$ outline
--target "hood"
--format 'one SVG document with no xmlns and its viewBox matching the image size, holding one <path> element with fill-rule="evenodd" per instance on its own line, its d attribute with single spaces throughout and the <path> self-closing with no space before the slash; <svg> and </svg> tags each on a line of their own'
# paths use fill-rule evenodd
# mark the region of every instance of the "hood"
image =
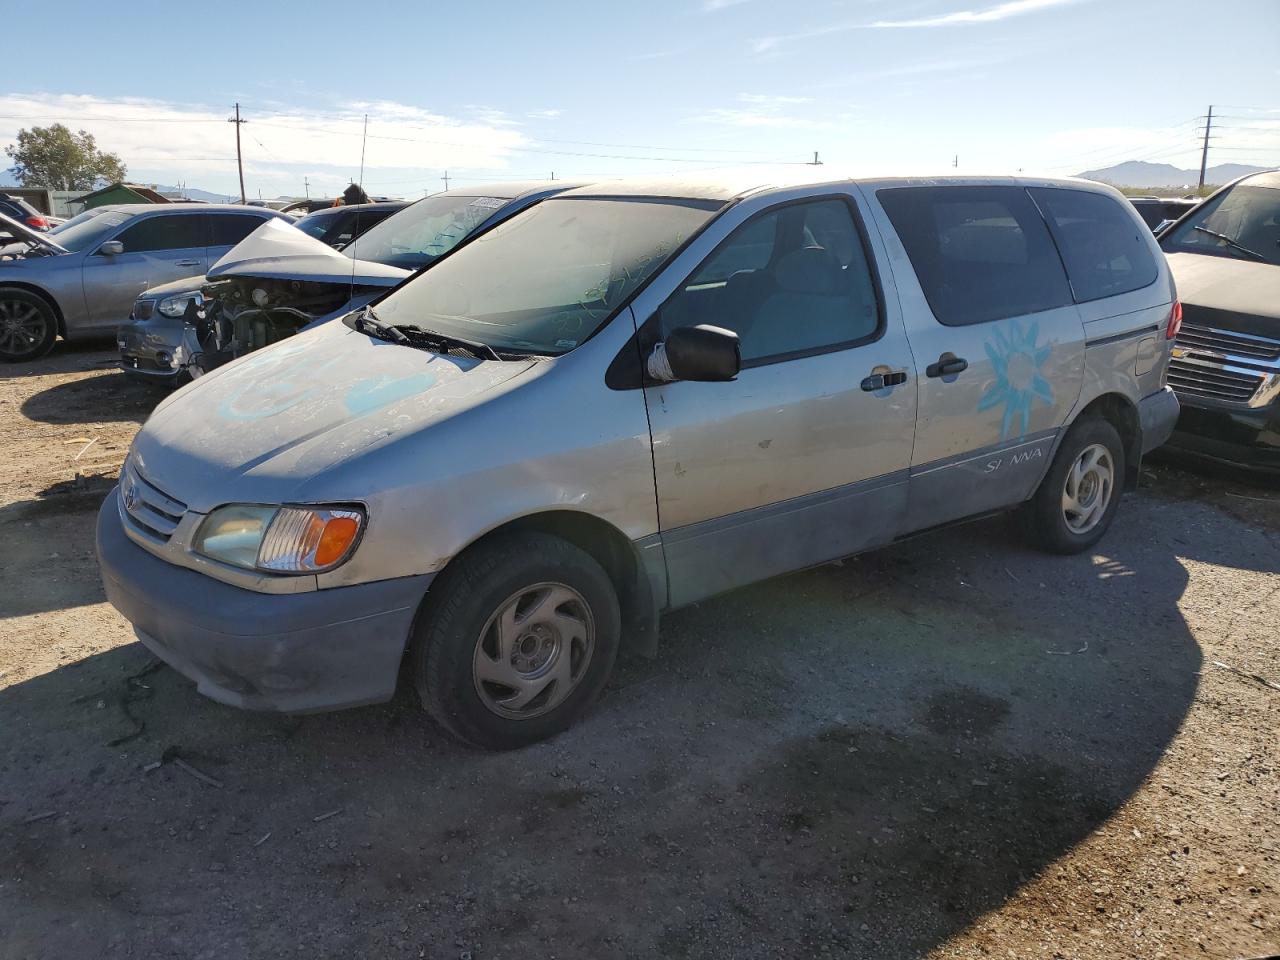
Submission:
<svg viewBox="0 0 1280 960">
<path fill-rule="evenodd" d="M 1280 337 L 1280 266 L 1261 262 L 1194 253 L 1176 252 L 1167 255 L 1179 299 L 1183 304 L 1187 321 L 1270 337 Z"/>
<path fill-rule="evenodd" d="M 149 481 L 200 513 L 227 502 L 285 502 L 299 498 L 302 486 L 319 474 L 370 449 L 397 442 L 483 402 L 499 386 L 534 366 L 529 361 L 483 361 L 437 354 L 371 338 L 339 323 L 321 325 L 244 357 L 194 381 L 158 406 L 137 436 L 131 453 L 138 468 Z M 355 498 L 373 492 L 377 477 L 369 477 L 369 490 L 352 491 Z"/>
<path fill-rule="evenodd" d="M 22 223 L 0 213 L 0 233 L 7 234 L 2 245 L 6 245 L 17 242 L 33 244 L 58 254 L 64 254 L 69 252 L 45 233 L 36 231 Z"/>
<path fill-rule="evenodd" d="M 273 218 L 268 220 L 215 263 L 207 274 L 209 280 L 233 277 L 245 277 L 337 283 L 351 283 L 364 286 L 392 287 L 410 275 L 410 271 L 376 262 L 350 258 L 299 229 L 287 220 Z"/>
<path fill-rule="evenodd" d="M 158 300 L 180 294 L 200 291 L 206 282 L 205 277 L 198 275 L 149 288 L 139 295 L 139 299 L 145 298 Z"/>
</svg>

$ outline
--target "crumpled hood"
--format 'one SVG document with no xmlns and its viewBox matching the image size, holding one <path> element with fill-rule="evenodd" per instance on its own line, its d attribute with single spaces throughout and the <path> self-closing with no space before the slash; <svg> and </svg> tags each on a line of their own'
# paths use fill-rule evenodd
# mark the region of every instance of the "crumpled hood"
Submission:
<svg viewBox="0 0 1280 960">
<path fill-rule="evenodd" d="M 1241 332 L 1280 338 L 1280 265 L 1193 253 L 1178 252 L 1168 254 L 1167 259 L 1174 277 L 1178 296 L 1185 308 L 1187 321 L 1209 323 Z"/>
<path fill-rule="evenodd" d="M 201 513 L 226 502 L 286 502 L 299 497 L 299 489 L 318 474 L 370 448 L 404 440 L 436 422 L 482 403 L 490 391 L 533 366 L 529 361 L 483 361 L 437 354 L 371 338 L 337 322 L 316 327 L 204 375 L 160 404 L 139 433 L 131 450 L 135 464 L 149 482 Z M 375 490 L 377 477 L 369 477 L 367 489 L 348 493 L 355 499 Z"/>
<path fill-rule="evenodd" d="M 209 280 L 231 277 L 246 277 L 353 284 L 368 286 L 393 287 L 411 274 L 408 270 L 372 261 L 352 259 L 282 219 L 273 218 L 268 220 L 215 263 L 209 270 L 207 276 Z"/>
</svg>

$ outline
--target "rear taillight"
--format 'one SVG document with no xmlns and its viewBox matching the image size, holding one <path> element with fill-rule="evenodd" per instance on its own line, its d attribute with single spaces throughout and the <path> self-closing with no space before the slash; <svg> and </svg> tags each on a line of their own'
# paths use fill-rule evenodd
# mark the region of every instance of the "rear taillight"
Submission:
<svg viewBox="0 0 1280 960">
<path fill-rule="evenodd" d="M 1178 334 L 1182 325 L 1183 313 L 1183 309 L 1180 301 L 1174 301 L 1169 318 L 1166 333 L 1166 340 L 1174 340 Z"/>
<path fill-rule="evenodd" d="M 26 217 L 26 224 L 31 227 L 40 230 L 46 230 L 50 227 L 47 219 L 41 216 L 33 216 Z"/>
</svg>

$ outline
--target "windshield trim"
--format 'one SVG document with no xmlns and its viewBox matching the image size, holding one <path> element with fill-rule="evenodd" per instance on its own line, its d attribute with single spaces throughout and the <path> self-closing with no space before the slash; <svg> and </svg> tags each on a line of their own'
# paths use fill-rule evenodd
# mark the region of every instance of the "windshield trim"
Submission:
<svg viewBox="0 0 1280 960">
<path fill-rule="evenodd" d="M 381 301 L 426 272 L 501 223 L 546 202 L 584 200 L 605 200 L 621 202 L 652 202 L 691 207 L 708 211 L 711 215 L 677 247 L 626 297 L 581 341 L 563 353 L 543 353 L 531 350 L 529 354 L 554 359 L 576 351 L 610 326 L 622 312 L 630 309 L 632 303 L 691 245 L 707 230 L 740 201 L 737 197 L 726 201 L 685 197 L 639 197 L 628 195 L 613 195 L 589 196 L 575 193 L 571 196 L 556 195 L 540 198 L 504 217 L 496 218 L 471 233 L 449 251 L 419 268 L 394 287 L 385 291 L 369 303 L 368 307 L 376 307 Z M 508 210 L 511 204 L 494 213 Z"/>
</svg>

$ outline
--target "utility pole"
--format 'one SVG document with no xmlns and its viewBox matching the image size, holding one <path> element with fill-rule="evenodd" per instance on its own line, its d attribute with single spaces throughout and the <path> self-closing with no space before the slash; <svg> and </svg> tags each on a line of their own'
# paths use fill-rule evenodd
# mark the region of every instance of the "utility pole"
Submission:
<svg viewBox="0 0 1280 960">
<path fill-rule="evenodd" d="M 235 124 L 236 138 L 237 161 L 239 177 L 241 200 L 242 204 L 246 202 L 242 159 L 241 144 L 240 126 L 248 121 L 240 118 L 240 106 L 238 102 L 235 105 L 235 116 L 227 121 Z"/>
<path fill-rule="evenodd" d="M 309 178 L 304 175 L 304 189 L 305 197 L 309 200 Z"/>
<path fill-rule="evenodd" d="M 814 166 L 821 165 L 824 163 L 819 158 L 819 152 L 814 150 L 813 157 L 813 161 L 807 163 L 807 165 L 812 165 Z"/>
<path fill-rule="evenodd" d="M 1203 189 L 1205 182 L 1207 159 L 1213 116 L 1213 106 L 1210 105 L 1207 113 L 1199 177 L 1198 187 Z"/>
<path fill-rule="evenodd" d="M 450 178 L 447 170 L 445 170 L 442 178 L 446 192 L 449 188 L 449 180 Z"/>
<path fill-rule="evenodd" d="M 958 168 L 958 154 L 956 154 L 953 159 L 953 168 Z"/>
</svg>

